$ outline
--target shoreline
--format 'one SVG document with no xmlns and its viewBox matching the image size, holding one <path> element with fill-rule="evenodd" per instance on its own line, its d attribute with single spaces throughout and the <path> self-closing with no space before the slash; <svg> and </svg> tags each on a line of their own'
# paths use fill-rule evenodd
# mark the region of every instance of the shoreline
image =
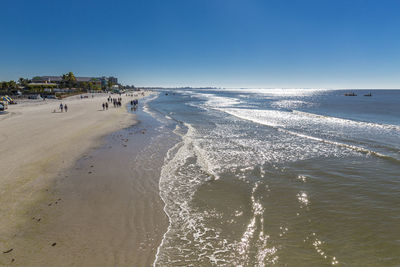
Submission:
<svg viewBox="0 0 400 267">
<path fill-rule="evenodd" d="M 64 204 L 67 197 L 67 192 L 61 192 L 65 189 L 65 185 L 73 181 L 64 182 L 74 166 L 83 160 L 87 155 L 103 149 L 107 144 L 110 135 L 123 131 L 138 123 L 135 116 L 127 111 L 125 105 L 120 108 L 111 108 L 105 112 L 100 112 L 99 108 L 107 95 L 90 99 L 72 99 L 62 100 L 69 105 L 69 113 L 59 114 L 50 112 L 49 107 L 56 106 L 60 101 L 37 105 L 13 106 L 6 118 L 0 121 L 0 127 L 7 130 L 0 135 L 2 159 L 0 166 L 4 174 L 0 181 L 2 192 L 0 199 L 2 214 L 6 214 L 0 221 L 0 229 L 1 237 L 0 248 L 2 252 L 12 251 L 1 254 L 0 265 L 22 266 L 26 264 L 33 266 L 39 266 L 47 262 L 35 263 L 35 259 L 46 259 L 47 249 L 45 244 L 42 248 L 37 244 L 44 241 L 49 226 L 65 215 L 65 207 L 59 208 L 57 212 L 49 212 L 45 210 L 58 205 Z M 66 133 L 62 133 L 56 137 L 49 137 L 37 142 L 41 135 L 46 136 L 65 129 Z M 64 116 L 62 124 L 50 116 Z M 123 96 L 123 104 L 132 98 Z M 25 144 L 19 144 L 18 140 L 23 140 Z M 79 210 L 81 206 L 77 205 L 74 209 Z M 87 110 L 95 107 L 95 112 Z M 14 153 L 6 153 L 11 148 Z M 59 266 L 67 262 L 57 262 Z M 25 128 L 25 132 L 16 130 Z M 32 126 L 28 131 L 27 126 Z M 21 155 L 26 155 L 22 160 Z M 47 125 L 38 125 L 42 123 Z"/>
</svg>

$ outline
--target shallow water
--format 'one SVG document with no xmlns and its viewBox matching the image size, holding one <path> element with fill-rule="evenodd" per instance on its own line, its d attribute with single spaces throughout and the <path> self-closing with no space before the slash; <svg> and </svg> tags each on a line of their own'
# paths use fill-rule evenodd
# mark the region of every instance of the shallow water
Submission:
<svg viewBox="0 0 400 267">
<path fill-rule="evenodd" d="M 160 177 L 160 192 L 170 224 L 157 253 L 155 266 L 263 266 L 272 264 L 283 265 L 380 265 L 391 266 L 400 264 L 400 127 L 400 90 L 372 90 L 372 97 L 363 96 L 371 91 L 355 91 L 358 96 L 346 97 L 342 91 L 300 89 L 224 90 L 194 90 L 165 91 L 147 104 L 146 111 L 160 122 L 166 124 L 181 141 L 168 151 Z"/>
</svg>

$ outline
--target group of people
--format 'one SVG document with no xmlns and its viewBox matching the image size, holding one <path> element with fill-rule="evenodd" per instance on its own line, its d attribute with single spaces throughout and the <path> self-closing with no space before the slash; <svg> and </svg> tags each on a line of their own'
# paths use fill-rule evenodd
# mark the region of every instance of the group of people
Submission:
<svg viewBox="0 0 400 267">
<path fill-rule="evenodd" d="M 136 99 L 131 101 L 130 100 L 131 107 L 131 111 L 136 111 L 138 104 L 138 100 Z"/>
<path fill-rule="evenodd" d="M 122 99 L 121 97 L 115 98 L 111 98 L 111 96 L 110 95 L 107 99 L 107 102 L 102 103 L 102 106 L 103 110 L 108 110 L 109 104 L 110 103 L 112 103 L 114 107 L 121 107 L 122 105 Z M 138 105 L 138 100 L 136 99 L 130 101 L 131 107 L 132 110 L 136 110 L 136 109 Z M 61 112 L 66 112 L 68 111 L 68 107 L 67 104 L 63 104 L 61 102 L 59 108 Z M 55 112 L 56 112 L 56 110 L 52 111 Z M 82 99 L 82 96 L 81 97 Z"/>
<path fill-rule="evenodd" d="M 138 104 L 138 100 L 136 99 L 134 100 L 133 100 L 130 102 L 131 106 L 137 106 Z"/>
<path fill-rule="evenodd" d="M 108 110 L 109 104 L 110 103 L 112 103 L 115 108 L 117 107 L 121 107 L 122 105 L 122 99 L 121 97 L 117 98 L 111 98 L 111 97 L 110 95 L 107 99 L 107 102 L 103 103 L 102 104 L 103 110 Z"/>
<path fill-rule="evenodd" d="M 62 113 L 64 109 L 66 113 L 68 111 L 68 107 L 67 104 L 63 105 L 64 104 L 60 103 L 60 106 L 59 106 Z"/>
<path fill-rule="evenodd" d="M 121 97 L 117 98 L 111 98 L 111 97 L 110 95 L 107 99 L 107 104 L 108 102 L 113 103 L 114 107 L 121 107 L 122 105 L 122 99 Z"/>
</svg>

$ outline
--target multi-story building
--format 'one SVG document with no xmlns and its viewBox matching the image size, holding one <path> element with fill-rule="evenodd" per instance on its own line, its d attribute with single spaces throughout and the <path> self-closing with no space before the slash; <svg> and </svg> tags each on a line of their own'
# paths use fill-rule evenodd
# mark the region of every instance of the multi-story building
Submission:
<svg viewBox="0 0 400 267">
<path fill-rule="evenodd" d="M 115 77 L 110 76 L 109 78 L 108 76 L 108 82 L 109 80 L 112 84 L 117 85 L 118 83 L 118 79 Z"/>
<path fill-rule="evenodd" d="M 112 84 L 118 84 L 118 79 L 114 77 L 106 77 L 102 76 L 104 77 L 75 77 L 77 83 L 90 82 L 103 86 L 107 86 L 109 80 L 110 82 L 111 80 Z M 56 84 L 60 84 L 62 81 L 62 76 L 37 76 L 31 79 L 33 83 Z"/>
</svg>

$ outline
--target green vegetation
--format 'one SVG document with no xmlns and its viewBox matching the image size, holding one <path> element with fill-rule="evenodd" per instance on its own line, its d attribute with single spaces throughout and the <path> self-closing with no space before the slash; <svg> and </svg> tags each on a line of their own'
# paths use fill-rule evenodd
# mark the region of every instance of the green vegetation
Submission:
<svg viewBox="0 0 400 267">
<path fill-rule="evenodd" d="M 76 86 L 77 85 L 76 78 L 72 72 L 69 72 L 69 73 L 62 75 L 62 80 L 61 85 L 65 88 L 70 88 L 70 89 Z"/>
<path fill-rule="evenodd" d="M 64 89 L 70 91 L 69 93 L 80 93 L 89 91 L 93 91 L 106 90 L 112 87 L 113 83 L 109 81 L 104 85 L 100 79 L 93 79 L 90 81 L 86 81 L 82 82 L 78 81 L 73 72 L 69 72 L 62 75 L 62 79 L 58 82 L 43 83 L 37 82 L 42 78 L 39 76 L 34 77 L 31 79 L 27 79 L 22 77 L 18 79 L 18 82 L 12 81 L 6 81 L 0 82 L 0 95 L 14 95 L 19 92 L 23 94 L 54 94 L 57 89 Z M 61 93 L 65 95 L 65 91 Z"/>
<path fill-rule="evenodd" d="M 11 94 L 18 91 L 18 86 L 16 82 L 12 80 L 10 81 L 8 81 L 0 82 L 0 94 Z"/>
<path fill-rule="evenodd" d="M 42 93 L 46 92 L 47 93 L 52 93 L 44 91 L 47 89 L 53 89 L 57 87 L 57 85 L 55 84 L 37 85 L 33 84 L 29 84 L 24 88 L 24 92 L 29 93 L 39 94 Z"/>
</svg>

